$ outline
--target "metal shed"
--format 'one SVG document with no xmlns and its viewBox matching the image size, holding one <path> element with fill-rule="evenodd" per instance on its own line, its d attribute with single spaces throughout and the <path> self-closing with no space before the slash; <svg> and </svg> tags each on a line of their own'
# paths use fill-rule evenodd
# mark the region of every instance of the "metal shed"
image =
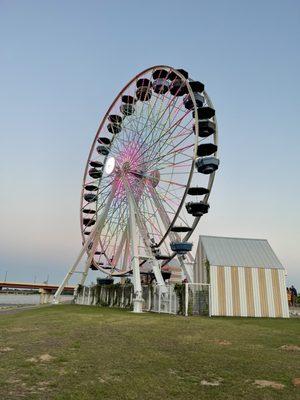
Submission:
<svg viewBox="0 0 300 400">
<path fill-rule="evenodd" d="M 220 316 L 276 317 L 289 317 L 285 278 L 285 270 L 266 239 L 233 238 L 227 237 L 200 236 L 195 260 L 194 277 L 194 282 L 211 283 L 211 315 Z"/>
</svg>

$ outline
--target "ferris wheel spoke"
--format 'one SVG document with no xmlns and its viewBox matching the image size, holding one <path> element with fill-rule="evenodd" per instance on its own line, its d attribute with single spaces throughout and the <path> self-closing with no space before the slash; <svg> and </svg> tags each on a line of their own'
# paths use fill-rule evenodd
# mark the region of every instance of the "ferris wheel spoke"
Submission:
<svg viewBox="0 0 300 400">
<path fill-rule="evenodd" d="M 171 128 L 172 130 L 172 127 L 170 127 L 165 131 L 161 130 L 163 131 L 160 132 L 159 137 L 157 137 L 155 141 L 152 142 L 146 146 L 144 152 L 140 155 L 142 156 L 145 154 L 147 154 L 148 159 L 154 152 L 155 149 L 157 153 L 162 150 L 163 146 L 161 146 L 157 151 L 157 143 L 159 143 L 162 139 L 166 133 L 168 133 Z M 164 127 L 165 129 L 165 126 Z"/>
<path fill-rule="evenodd" d="M 159 147 L 157 149 L 157 144 L 151 149 L 151 152 L 149 156 L 150 158 L 154 156 L 154 152 L 159 153 L 164 149 L 164 147 L 168 146 L 168 141 L 173 139 L 172 135 L 173 131 L 170 131 L 170 129 L 166 131 L 165 132 L 163 136 L 167 135 L 166 136 L 166 139 L 161 142 Z M 173 149 L 183 143 L 189 136 L 188 136 L 186 137 L 185 137 L 173 146 L 172 149 Z M 174 128 L 174 124 L 171 128 L 171 129 Z M 187 125 L 190 123 L 189 121 Z M 193 145 L 194 147 L 194 142 Z M 160 142 L 156 142 L 158 143 Z M 179 150 L 181 150 L 180 148 Z M 191 132 L 192 134 L 192 131 Z"/>
<path fill-rule="evenodd" d="M 150 130 L 151 134 L 149 138 L 147 138 L 145 145 L 149 147 L 150 146 L 151 146 L 159 139 L 160 133 L 165 127 L 168 122 L 168 118 L 162 126 L 158 121 L 157 123 L 157 119 L 151 118 L 150 123 L 151 121 Z M 163 102 L 162 100 L 158 111 L 157 112 L 158 117 L 162 114 Z M 147 125 L 145 123 L 145 129 Z"/>
<path fill-rule="evenodd" d="M 168 207 L 174 215 L 175 215 L 177 211 L 178 205 L 180 202 L 182 197 L 182 193 L 180 196 L 175 195 L 172 190 L 171 192 L 170 189 L 168 192 L 164 191 L 163 193 L 159 193 L 161 189 L 158 184 L 158 186 L 155 189 L 156 194 L 160 199 L 160 201 Z M 170 203 L 174 201 L 169 201 L 172 200 L 168 197 L 169 195 L 173 196 L 177 200 L 176 207 L 177 208 L 173 208 Z M 187 225 L 188 225 L 188 223 L 186 219 L 180 216 L 179 215 L 179 219 Z M 181 190 L 181 188 L 177 188 L 180 190 Z M 156 189 L 160 189 L 159 191 Z M 166 199 L 168 200 L 166 203 Z"/>
<path fill-rule="evenodd" d="M 149 197 L 152 201 L 149 201 L 149 205 L 150 204 L 153 211 L 153 214 L 155 218 L 157 225 L 159 228 L 160 238 L 163 234 L 163 232 L 161 228 L 161 223 L 158 219 L 157 213 L 157 209 L 153 203 L 153 201 L 151 195 L 151 192 L 148 187 L 147 189 L 149 193 Z"/>
<path fill-rule="evenodd" d="M 194 158 L 191 156 L 190 156 L 185 159 L 185 160 L 174 162 L 160 163 L 160 167 L 159 168 L 155 168 L 156 171 L 160 171 L 165 169 L 168 168 L 181 168 L 190 167 L 190 164 L 184 164 L 188 161 L 190 161 Z M 165 164 L 167 165 L 164 165 Z"/>
<path fill-rule="evenodd" d="M 103 198 L 101 203 L 99 204 L 97 204 L 96 209 L 98 214 L 100 212 L 101 208 L 103 208 L 106 203 L 107 199 L 109 198 L 110 192 L 111 191 L 109 191 L 102 196 L 105 198 Z"/>
<path fill-rule="evenodd" d="M 152 213 L 151 211 L 150 213 L 150 207 L 152 204 L 150 200 L 150 197 L 147 198 L 148 201 L 145 201 L 145 204 L 147 208 L 149 216 L 146 220 L 146 222 L 149 222 L 153 228 L 152 233 L 153 234 L 155 230 L 160 236 L 162 233 L 160 229 L 160 224 L 157 218 L 156 212 L 155 211 L 152 206 Z M 157 227 L 152 221 L 153 219 L 156 220 L 157 224 Z"/>
<path fill-rule="evenodd" d="M 162 162 L 168 161 L 172 159 L 175 156 L 179 156 L 177 155 L 188 157 L 190 157 L 191 161 L 194 158 L 189 155 L 191 154 L 186 154 L 185 151 L 190 149 L 194 147 L 193 146 L 192 144 L 179 148 L 173 149 L 173 151 L 169 151 L 165 156 L 160 156 L 156 161 L 156 163 L 160 166 Z M 151 166 L 152 168 L 154 165 L 154 163 L 152 163 Z"/>
<path fill-rule="evenodd" d="M 169 117 L 165 123 L 161 131 L 164 132 L 165 127 L 168 121 L 170 126 L 171 125 L 167 131 L 168 132 L 171 128 L 172 130 L 172 123 L 177 116 L 179 111 L 180 111 L 180 108 L 177 107 L 177 111 L 176 112 L 174 116 L 173 114 L 173 118 L 171 121 L 170 116 L 171 116 L 175 106 L 176 106 L 176 102 L 178 101 L 178 97 L 173 105 L 173 108 L 169 110 Z M 181 122 L 185 117 L 187 115 L 191 112 L 189 111 L 188 111 L 178 120 L 176 125 L 180 124 L 179 123 L 179 121 Z"/>
<path fill-rule="evenodd" d="M 128 143 L 128 139 L 124 138 L 121 139 L 119 135 L 114 141 L 113 143 L 114 145 L 110 152 L 110 155 L 118 154 L 121 150 L 125 143 Z"/>
<path fill-rule="evenodd" d="M 173 173 L 172 171 L 172 176 L 177 175 L 183 175 L 187 176 L 189 174 L 186 172 L 174 171 Z M 167 173 L 160 173 L 160 176 L 170 176 L 170 173 L 166 172 Z"/>
<path fill-rule="evenodd" d="M 90 180 L 86 180 L 84 184 L 86 185 L 89 184 L 93 184 L 98 185 L 99 181 L 99 179 L 91 179 L 93 180 L 88 179 Z"/>
<path fill-rule="evenodd" d="M 168 230 L 171 223 L 171 221 L 168 214 L 164 208 L 165 207 L 161 206 L 161 200 L 155 188 L 153 188 L 152 193 L 153 199 L 156 206 L 159 211 L 161 219 L 163 222 L 166 231 L 167 230 Z M 170 232 L 170 237 L 172 241 L 176 241 L 180 242 L 180 238 L 179 234 L 174 232 Z M 188 225 L 187 223 L 184 224 Z"/>
<path fill-rule="evenodd" d="M 138 142 L 141 140 L 142 132 L 139 125 L 140 125 L 140 120 L 143 113 L 146 101 L 143 101 L 142 103 L 142 107 L 138 108 L 141 105 L 139 104 L 136 105 L 137 109 L 137 111 L 136 109 L 137 114 L 137 116 L 135 120 L 136 126 L 136 130 L 131 139 L 133 141 L 137 140 Z M 147 108 L 147 103 L 146 106 Z"/>
<path fill-rule="evenodd" d="M 160 141 L 166 134 L 168 139 L 170 137 L 172 133 L 172 132 L 171 129 L 176 128 L 176 123 L 177 123 L 183 119 L 179 120 L 168 129 L 161 134 Z M 163 141 L 160 145 L 158 149 L 156 147 L 159 142 L 158 140 L 154 145 L 151 150 L 152 155 L 154 150 L 154 149 L 158 152 L 162 150 L 166 142 L 167 141 Z M 148 146 L 143 152 L 140 156 L 140 157 L 144 155 L 151 147 L 152 146 Z M 190 111 L 189 111 L 185 114 L 187 115 Z M 171 130 L 171 133 L 168 132 L 170 132 Z"/>
<path fill-rule="evenodd" d="M 161 236 L 161 232 L 155 225 L 150 218 L 147 221 L 151 226 L 153 230 L 152 233 L 152 237 L 155 233 L 153 232 L 156 232 L 157 235 Z M 148 230 L 147 231 L 148 233 Z"/>
<path fill-rule="evenodd" d="M 122 128 L 125 128 L 124 137 L 124 141 L 128 143 L 128 142 L 132 140 L 132 133 L 127 131 L 127 123 L 129 123 L 131 127 L 133 124 L 133 128 L 135 126 L 135 122 L 136 122 L 134 119 L 130 118 L 130 120 L 127 120 L 127 116 L 123 121 L 122 126 Z"/>
<path fill-rule="evenodd" d="M 156 151 L 157 153 L 161 150 L 168 141 L 168 140 L 172 140 L 172 141 L 177 137 L 174 134 L 175 130 L 180 127 L 180 124 L 188 113 L 187 114 L 181 117 L 177 122 L 172 125 L 169 120 L 169 126 L 166 130 L 167 121 L 165 124 L 160 134 L 159 140 L 157 140 L 149 146 L 146 150 L 146 151 L 150 150 L 150 154 L 147 155 L 150 156 Z M 157 144 L 160 143 L 160 146 L 158 151 L 157 149 Z M 164 139 L 165 135 L 167 137 Z"/>
<path fill-rule="evenodd" d="M 112 223 L 112 219 L 111 218 L 107 218 L 107 219 L 109 222 L 108 221 L 108 225 L 105 226 L 105 230 L 102 235 L 101 238 L 102 251 L 105 253 L 105 246 L 107 237 L 109 233 L 110 228 Z"/>
<path fill-rule="evenodd" d="M 167 200 L 168 204 L 167 207 L 170 209 L 174 210 L 174 207 L 173 209 L 172 205 L 178 209 L 178 207 L 180 204 L 180 202 L 177 202 L 165 194 L 162 198 L 165 203 Z"/>
<path fill-rule="evenodd" d="M 125 249 L 126 252 L 126 244 L 128 232 L 128 228 L 127 225 L 124 231 L 123 231 L 121 240 L 117 248 L 117 241 L 115 242 L 115 246 L 113 250 L 113 257 L 111 262 L 112 268 L 113 271 L 116 268 L 122 254 L 122 250 Z"/>
<path fill-rule="evenodd" d="M 158 123 L 156 126 L 156 129 L 158 130 L 154 130 L 154 133 L 158 134 L 159 132 L 164 131 L 162 130 L 166 127 L 163 125 Z M 126 125 L 124 123 L 125 128 L 131 131 L 133 132 L 131 133 L 136 133 L 137 131 L 137 130 L 136 126 Z M 152 140 L 151 136 L 150 139 L 144 144 L 148 143 L 149 144 L 153 143 L 157 139 L 156 137 Z M 148 128 L 151 129 L 153 125 L 152 123 L 148 123 L 150 124 L 145 124 L 145 131 L 147 127 Z M 142 116 L 141 115 L 141 119 L 146 121 L 146 118 Z M 150 122 L 152 121 L 153 123 L 152 119 Z"/>
<path fill-rule="evenodd" d="M 117 212 L 119 216 L 118 220 L 122 219 L 120 217 L 122 211 L 121 207 L 117 208 L 118 207 L 113 208 L 113 203 L 112 205 L 112 213 L 109 217 L 109 220 L 106 231 L 107 232 L 103 237 L 102 239 L 103 251 L 106 252 L 108 245 L 108 243 L 106 243 L 107 237 L 108 239 L 110 235 L 112 238 L 114 234 L 120 225 L 117 224 L 116 230 L 115 228 L 111 234 L 110 230 L 113 223 L 113 215 Z M 126 207 L 123 211 L 122 216 L 126 211 Z"/>
<path fill-rule="evenodd" d="M 173 208 L 170 203 L 170 199 L 168 199 L 168 197 L 164 195 L 161 195 L 156 189 L 157 197 L 158 195 L 164 205 L 166 198 L 168 201 L 167 205 L 172 212 L 174 214 L 175 214 L 178 207 L 178 204 L 181 202 L 179 201 L 179 203 L 176 203 L 176 208 Z M 179 216 L 179 219 L 187 225 L 188 225 L 188 223 L 186 219 L 181 216 Z M 176 195 L 177 200 L 180 200 L 177 196 Z M 169 192 L 168 194 L 170 194 Z"/>
<path fill-rule="evenodd" d="M 177 197 L 180 198 L 182 197 L 182 194 L 185 189 L 186 188 L 176 186 L 171 188 L 169 184 L 159 183 L 156 187 L 157 192 L 161 192 L 161 195 L 173 194 L 176 193 Z"/>
<path fill-rule="evenodd" d="M 155 123 L 150 131 L 150 133 L 149 131 L 144 139 L 141 144 L 143 147 L 147 141 L 149 137 L 152 133 L 155 128 L 164 115 L 167 110 L 170 108 L 168 107 L 166 107 L 165 109 L 157 119 Z M 172 98 L 171 101 L 170 101 L 168 106 L 173 102 L 174 102 L 174 98 Z M 176 102 L 177 100 L 177 99 L 175 100 Z"/>
<path fill-rule="evenodd" d="M 140 136 L 141 137 L 146 128 L 148 124 L 148 120 L 149 121 L 151 122 L 151 118 L 150 118 L 152 111 L 155 107 L 158 99 L 158 96 L 157 96 L 154 103 L 153 104 L 151 108 L 151 101 L 148 102 L 148 107 L 147 112 L 146 121 L 142 126 L 140 130 L 139 128 Z M 142 114 L 140 114 L 139 121 L 139 125 L 142 119 Z M 162 107 L 163 103 L 161 100 L 161 104 L 160 108 Z M 150 122 L 150 126 L 152 125 Z M 150 111 L 149 109 L 150 107 Z"/>
<path fill-rule="evenodd" d="M 118 236 L 117 235 L 124 232 L 126 228 L 123 226 L 117 225 L 115 229 L 111 232 L 107 233 L 104 238 L 105 242 L 102 242 L 102 247 L 104 254 L 106 254 L 108 250 L 109 246 L 110 247 L 112 248 L 112 252 L 111 256 L 113 257 L 115 253 L 118 242 L 116 238 L 114 241 L 115 242 L 111 242 L 114 237 L 114 235 Z M 108 262 L 111 263 L 111 257 L 109 260 L 108 258 Z"/>
<path fill-rule="evenodd" d="M 171 151 L 165 155 L 161 156 L 156 159 L 151 164 L 150 162 L 149 168 L 151 168 L 156 165 L 159 165 L 159 162 L 162 160 L 166 161 L 172 158 L 173 155 L 180 152 L 182 156 L 183 154 L 186 156 L 186 154 L 184 154 L 184 149 L 185 150 L 192 148 L 194 145 L 192 144 L 187 146 L 186 146 L 179 149 L 174 149 L 176 150 Z M 170 158 L 166 157 L 169 156 L 170 156 Z"/>
<path fill-rule="evenodd" d="M 152 96 L 156 97 L 154 103 L 153 100 L 149 102 L 148 103 L 148 111 L 145 124 L 141 130 L 141 134 L 142 133 L 144 132 L 146 127 L 149 120 L 153 121 L 152 118 L 153 110 L 155 110 L 157 103 L 158 99 L 160 102 L 159 110 L 156 113 L 157 117 L 158 116 L 161 114 L 161 110 L 163 106 L 164 103 L 163 102 L 165 98 L 165 94 L 163 94 L 162 98 L 157 95 L 153 94 L 155 93 L 153 92 Z M 165 83 L 166 79 L 166 77 L 164 80 Z M 149 109 L 150 107 L 150 111 Z"/>
<path fill-rule="evenodd" d="M 136 118 L 134 118 L 134 119 L 130 117 L 131 119 L 127 121 L 125 118 L 123 125 L 125 129 L 127 143 L 136 141 L 136 134 L 138 138 L 140 136 L 137 134 L 139 130 L 138 131 L 138 126 Z M 135 113 L 139 112 L 138 111 L 137 109 Z"/>
</svg>

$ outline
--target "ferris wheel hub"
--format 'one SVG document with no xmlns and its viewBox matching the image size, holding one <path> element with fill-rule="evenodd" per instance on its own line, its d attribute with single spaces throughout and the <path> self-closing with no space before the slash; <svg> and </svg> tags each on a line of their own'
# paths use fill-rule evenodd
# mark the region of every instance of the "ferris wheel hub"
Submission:
<svg viewBox="0 0 300 400">
<path fill-rule="evenodd" d="M 122 166 L 122 169 L 124 173 L 126 173 L 130 172 L 131 168 L 131 164 L 130 161 L 125 161 Z"/>
</svg>

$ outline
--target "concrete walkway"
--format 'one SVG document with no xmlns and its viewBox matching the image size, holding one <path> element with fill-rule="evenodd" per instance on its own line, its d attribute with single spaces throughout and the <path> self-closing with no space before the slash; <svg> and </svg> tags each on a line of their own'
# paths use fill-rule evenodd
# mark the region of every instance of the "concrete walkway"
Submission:
<svg viewBox="0 0 300 400">
<path fill-rule="evenodd" d="M 42 305 L 39 304 L 35 305 L 24 305 L 6 306 L 0 308 L 0 315 L 3 314 L 12 314 L 20 312 L 26 310 L 39 308 L 52 306 L 52 304 L 46 304 Z"/>
</svg>

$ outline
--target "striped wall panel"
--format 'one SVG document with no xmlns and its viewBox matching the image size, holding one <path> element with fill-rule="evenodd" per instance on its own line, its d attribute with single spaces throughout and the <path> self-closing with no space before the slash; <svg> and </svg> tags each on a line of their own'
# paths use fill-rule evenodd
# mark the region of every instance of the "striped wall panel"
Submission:
<svg viewBox="0 0 300 400">
<path fill-rule="evenodd" d="M 286 293 L 285 280 L 285 274 L 284 270 L 259 268 L 210 266 L 211 297 L 211 315 L 226 316 L 270 317 L 289 317 L 289 313 Z"/>
<path fill-rule="evenodd" d="M 280 295 L 282 308 L 282 316 L 288 318 L 289 316 L 289 310 L 287 298 L 286 287 L 285 271 L 283 270 L 277 270 L 278 274 L 279 282 Z"/>
<path fill-rule="evenodd" d="M 251 268 L 252 274 L 253 297 L 254 303 L 254 316 L 257 317 L 261 317 L 261 309 L 260 292 L 259 279 L 258 268 Z"/>
<path fill-rule="evenodd" d="M 210 274 L 211 294 L 211 315 L 220 315 L 219 313 L 218 300 L 219 296 L 218 292 L 217 275 L 217 268 L 219 267 L 214 266 L 210 266 Z"/>
</svg>

